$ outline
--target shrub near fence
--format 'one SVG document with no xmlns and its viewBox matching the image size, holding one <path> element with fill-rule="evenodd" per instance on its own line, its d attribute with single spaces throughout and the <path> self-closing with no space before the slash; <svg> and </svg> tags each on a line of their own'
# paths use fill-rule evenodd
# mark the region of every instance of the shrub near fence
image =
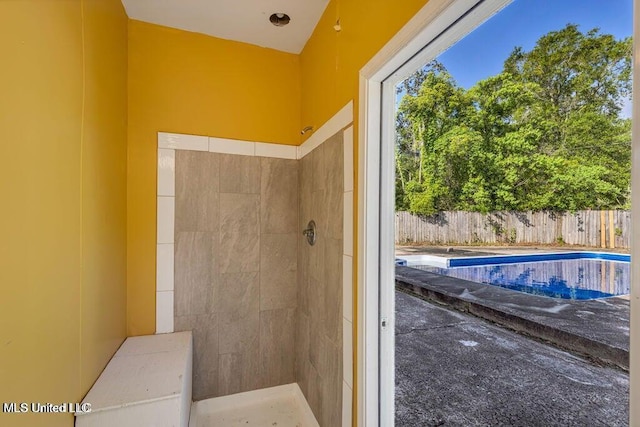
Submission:
<svg viewBox="0 0 640 427">
<path fill-rule="evenodd" d="M 630 211 L 606 211 L 588 210 L 583 211 L 559 213 L 555 212 L 494 212 L 486 214 L 460 211 L 444 211 L 431 216 L 420 216 L 405 212 L 396 212 L 396 244 L 541 244 L 563 244 L 595 247 L 622 248 L 630 248 Z"/>
</svg>

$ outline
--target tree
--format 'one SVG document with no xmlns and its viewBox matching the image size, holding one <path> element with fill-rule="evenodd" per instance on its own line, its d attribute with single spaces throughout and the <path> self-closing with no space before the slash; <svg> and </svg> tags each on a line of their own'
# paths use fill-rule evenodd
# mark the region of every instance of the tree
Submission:
<svg viewBox="0 0 640 427">
<path fill-rule="evenodd" d="M 436 168 L 439 159 L 433 155 L 435 148 L 435 142 L 461 120 L 463 120 L 471 105 L 463 89 L 459 87 L 440 63 L 432 62 L 415 74 L 402 88 L 406 93 L 402 100 L 396 121 L 397 135 L 397 176 L 399 180 L 402 194 L 407 195 L 407 185 L 411 184 L 412 197 L 402 199 L 399 205 L 411 208 L 411 204 L 423 206 L 423 210 L 442 197 L 444 189 L 440 187 L 438 182 L 430 178 L 426 180 L 424 171 Z M 422 193 L 418 203 L 416 193 Z"/>
<path fill-rule="evenodd" d="M 494 210 L 549 210 L 610 209 L 628 205 L 630 174 L 630 120 L 620 117 L 622 101 L 631 94 L 631 39 L 617 40 L 594 29 L 582 34 L 575 25 L 567 25 L 564 29 L 543 35 L 530 52 L 516 47 L 505 61 L 502 72 L 479 82 L 467 91 L 459 87 L 443 65 L 435 61 L 428 64 L 399 87 L 399 94 L 403 95 L 397 115 L 397 168 L 396 207 L 427 215 L 443 210 L 466 210 L 486 212 Z"/>
</svg>

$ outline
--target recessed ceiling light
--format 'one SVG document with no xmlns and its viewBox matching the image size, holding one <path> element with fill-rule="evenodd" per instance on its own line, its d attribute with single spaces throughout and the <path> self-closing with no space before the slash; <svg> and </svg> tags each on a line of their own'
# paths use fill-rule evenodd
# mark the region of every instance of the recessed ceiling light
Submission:
<svg viewBox="0 0 640 427">
<path fill-rule="evenodd" d="M 287 14 L 283 13 L 274 13 L 270 16 L 269 20 L 273 25 L 278 26 L 278 27 L 287 25 L 290 21 L 290 17 Z"/>
</svg>

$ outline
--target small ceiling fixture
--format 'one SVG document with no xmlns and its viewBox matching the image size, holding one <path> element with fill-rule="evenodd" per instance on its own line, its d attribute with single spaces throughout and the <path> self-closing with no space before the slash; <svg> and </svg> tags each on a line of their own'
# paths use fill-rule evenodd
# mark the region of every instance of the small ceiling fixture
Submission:
<svg viewBox="0 0 640 427">
<path fill-rule="evenodd" d="M 283 13 L 274 13 L 270 16 L 269 20 L 274 26 L 278 26 L 279 27 L 287 25 L 290 21 L 290 17 L 287 14 Z"/>
</svg>

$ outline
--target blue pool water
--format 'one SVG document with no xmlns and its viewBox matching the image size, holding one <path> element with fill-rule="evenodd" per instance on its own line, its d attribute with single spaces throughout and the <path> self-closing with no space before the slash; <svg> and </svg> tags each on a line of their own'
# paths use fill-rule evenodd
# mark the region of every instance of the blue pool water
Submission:
<svg viewBox="0 0 640 427">
<path fill-rule="evenodd" d="M 450 259 L 448 268 L 423 265 L 418 265 L 413 267 L 438 274 L 501 287 L 523 292 L 557 298 L 580 300 L 602 298 L 626 294 L 630 292 L 630 278 L 629 255 L 624 255 L 582 252 L 576 253 L 523 255 L 488 257 L 474 257 Z"/>
</svg>

